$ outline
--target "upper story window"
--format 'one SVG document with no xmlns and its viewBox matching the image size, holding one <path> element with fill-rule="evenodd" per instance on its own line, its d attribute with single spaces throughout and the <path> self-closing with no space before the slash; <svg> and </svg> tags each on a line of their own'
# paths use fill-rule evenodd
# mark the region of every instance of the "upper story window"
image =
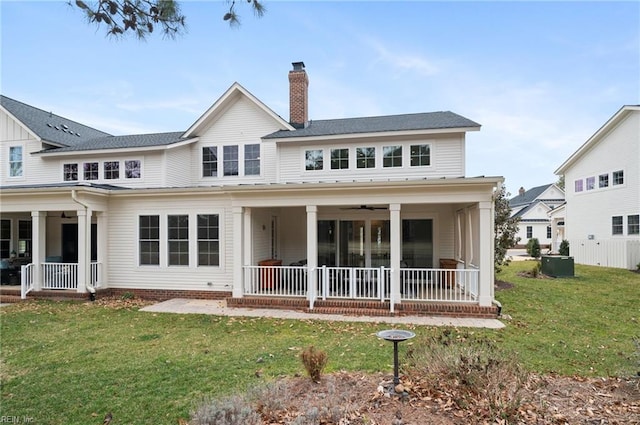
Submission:
<svg viewBox="0 0 640 425">
<path fill-rule="evenodd" d="M 99 163 L 97 162 L 93 162 L 89 163 L 83 163 L 84 180 L 98 180 L 99 167 Z"/>
<path fill-rule="evenodd" d="M 357 168 L 375 168 L 375 147 L 360 147 L 356 149 L 356 164 Z"/>
<path fill-rule="evenodd" d="M 238 148 L 237 144 L 232 146 L 223 146 L 223 176 L 238 176 L 239 172 L 238 167 Z"/>
<path fill-rule="evenodd" d="M 608 172 L 607 174 L 603 174 L 599 175 L 599 188 L 605 188 L 609 186 L 609 177 Z"/>
<path fill-rule="evenodd" d="M 579 180 L 575 180 L 574 185 L 574 191 L 577 192 L 582 192 L 583 190 L 583 180 L 581 179 L 577 179 Z"/>
<path fill-rule="evenodd" d="M 141 178 L 141 160 L 124 160 L 125 172 L 125 178 L 130 179 L 136 179 Z"/>
<path fill-rule="evenodd" d="M 387 168 L 388 167 L 402 167 L 402 145 L 397 145 L 395 146 L 383 146 L 383 167 Z"/>
<path fill-rule="evenodd" d="M 217 151 L 217 146 L 210 146 L 208 147 L 203 147 L 202 152 L 202 161 L 203 177 L 217 177 L 218 168 Z"/>
<path fill-rule="evenodd" d="M 623 217 L 621 216 L 613 216 L 612 219 L 612 235 L 622 235 L 623 233 Z"/>
<path fill-rule="evenodd" d="M 244 145 L 244 175 L 260 175 L 260 146 L 261 145 L 257 144 Z"/>
<path fill-rule="evenodd" d="M 640 234 L 640 215 L 636 214 L 637 215 L 631 215 L 627 216 L 627 227 L 628 225 L 627 234 L 630 235 L 636 235 Z"/>
<path fill-rule="evenodd" d="M 531 226 L 527 226 L 526 229 L 526 237 L 527 239 L 531 239 L 533 236 L 533 227 Z"/>
<path fill-rule="evenodd" d="M 305 151 L 305 170 L 323 170 L 323 151 L 320 149 L 317 150 L 309 150 Z"/>
<path fill-rule="evenodd" d="M 9 177 L 23 177 L 23 146 L 10 146 L 9 149 Z"/>
<path fill-rule="evenodd" d="M 349 149 L 345 148 L 338 149 L 331 149 L 331 169 L 349 169 Z"/>
<path fill-rule="evenodd" d="M 76 163 L 70 163 L 66 164 L 63 164 L 63 180 L 66 181 L 77 181 L 78 179 L 78 164 Z"/>
<path fill-rule="evenodd" d="M 420 145 L 411 145 L 410 150 L 411 166 L 430 166 L 430 145 L 426 144 L 422 144 Z"/>
<path fill-rule="evenodd" d="M 139 218 L 139 261 L 140 265 L 160 265 L 160 256 L 159 252 L 160 248 L 160 221 L 158 215 L 141 215 Z"/>
<path fill-rule="evenodd" d="M 119 161 L 108 161 L 103 163 L 104 171 L 104 178 L 109 180 L 118 179 L 120 178 L 119 167 L 120 164 Z"/>
<path fill-rule="evenodd" d="M 615 187 L 615 185 L 620 185 L 624 184 L 624 172 L 623 170 L 619 170 L 612 173 L 612 183 Z"/>
<path fill-rule="evenodd" d="M 591 190 L 595 189 L 595 177 L 590 177 L 586 178 L 586 190 Z"/>
</svg>

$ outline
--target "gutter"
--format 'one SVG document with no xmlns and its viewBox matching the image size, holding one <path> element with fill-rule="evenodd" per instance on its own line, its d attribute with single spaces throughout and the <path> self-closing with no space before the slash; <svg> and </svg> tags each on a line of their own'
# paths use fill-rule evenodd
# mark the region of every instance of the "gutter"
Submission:
<svg viewBox="0 0 640 425">
<path fill-rule="evenodd" d="M 85 216 L 88 220 L 88 214 L 89 206 L 78 199 L 76 189 L 72 189 L 71 194 L 72 200 L 76 203 L 84 207 L 85 211 Z M 90 279 L 85 281 L 85 287 L 89 293 L 90 300 L 95 301 L 96 294 L 96 290 L 90 283 Z M 88 244 L 91 233 L 85 231 L 85 249 L 91 244 Z M 89 262 L 89 267 L 91 267 L 90 264 Z"/>
</svg>

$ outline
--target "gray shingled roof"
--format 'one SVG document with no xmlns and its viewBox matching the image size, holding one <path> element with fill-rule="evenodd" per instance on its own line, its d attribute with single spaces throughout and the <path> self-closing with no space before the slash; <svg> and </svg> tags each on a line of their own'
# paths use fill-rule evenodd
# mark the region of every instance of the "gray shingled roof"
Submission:
<svg viewBox="0 0 640 425">
<path fill-rule="evenodd" d="M 57 145 L 66 146 L 74 146 L 95 138 L 109 136 L 109 134 L 46 111 L 31 106 L 4 96 L 0 94 L 0 104 L 16 118 L 43 140 Z"/>
<path fill-rule="evenodd" d="M 181 137 L 184 132 L 171 132 L 169 133 L 141 134 L 137 135 L 111 136 L 103 137 L 92 139 L 76 145 L 61 148 L 49 149 L 38 153 L 50 153 L 69 152 L 108 149 L 149 147 L 156 146 L 163 146 L 186 140 Z"/>
<path fill-rule="evenodd" d="M 541 195 L 544 191 L 553 184 L 548 184 L 528 189 L 524 194 L 520 195 L 520 194 L 514 197 L 509 200 L 509 206 L 512 207 L 524 205 L 529 204 L 536 200 L 537 197 Z"/>
<path fill-rule="evenodd" d="M 421 130 L 480 127 L 480 124 L 449 111 L 436 112 L 357 118 L 322 120 L 310 121 L 307 127 L 293 131 L 281 130 L 264 137 L 266 139 L 300 137 L 326 136 L 345 134 L 372 133 L 379 132 Z"/>
</svg>

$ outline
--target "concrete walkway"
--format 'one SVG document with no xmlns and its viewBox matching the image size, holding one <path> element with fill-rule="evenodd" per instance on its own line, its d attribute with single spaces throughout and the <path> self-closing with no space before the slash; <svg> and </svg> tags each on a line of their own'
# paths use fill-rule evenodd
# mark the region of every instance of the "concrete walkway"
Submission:
<svg viewBox="0 0 640 425">
<path fill-rule="evenodd" d="M 161 313 L 194 314 L 206 314 L 224 316 L 247 317 L 261 317 L 289 319 L 320 320 L 354 322 L 362 322 L 433 326 L 446 326 L 499 329 L 505 326 L 499 319 L 459 318 L 428 316 L 408 316 L 392 317 L 350 316 L 330 314 L 316 314 L 290 310 L 270 309 L 258 309 L 227 307 L 225 301 L 184 299 L 177 298 L 162 302 L 143 308 L 139 311 Z"/>
</svg>

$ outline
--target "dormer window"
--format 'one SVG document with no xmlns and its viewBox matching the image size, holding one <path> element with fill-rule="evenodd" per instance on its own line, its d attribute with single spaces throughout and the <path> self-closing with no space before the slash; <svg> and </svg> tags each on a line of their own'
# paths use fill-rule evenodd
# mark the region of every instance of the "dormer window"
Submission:
<svg viewBox="0 0 640 425">
<path fill-rule="evenodd" d="M 98 180 L 99 167 L 99 163 L 97 162 L 93 162 L 89 163 L 83 163 L 84 180 Z"/>
<path fill-rule="evenodd" d="M 411 167 L 418 166 L 430 166 L 430 144 L 422 144 L 420 145 L 411 145 L 410 149 L 411 159 Z"/>
<path fill-rule="evenodd" d="M 360 147 L 356 149 L 356 164 L 357 168 L 375 168 L 375 147 Z"/>
<path fill-rule="evenodd" d="M 125 166 L 125 178 L 130 179 L 136 179 L 141 178 L 141 160 L 124 160 Z"/>
</svg>

